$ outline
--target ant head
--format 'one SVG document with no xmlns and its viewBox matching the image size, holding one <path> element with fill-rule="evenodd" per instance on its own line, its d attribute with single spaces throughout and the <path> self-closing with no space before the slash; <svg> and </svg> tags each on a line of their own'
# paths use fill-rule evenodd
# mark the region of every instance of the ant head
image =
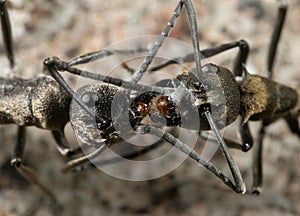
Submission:
<svg viewBox="0 0 300 216">
<path fill-rule="evenodd" d="M 96 83 L 94 84 L 86 85 L 77 90 L 77 94 L 82 102 L 96 115 L 91 116 L 83 107 L 73 100 L 70 107 L 70 121 L 80 143 L 87 144 L 98 144 L 106 141 L 111 138 L 112 135 L 115 130 L 112 128 L 111 111 L 111 105 L 114 97 L 118 89 L 114 86 L 101 83 Z M 101 121 L 97 120 L 97 115 L 101 117 Z"/>
<path fill-rule="evenodd" d="M 240 93 L 239 89 L 238 84 L 234 78 L 233 74 L 226 68 L 210 63 L 203 66 L 202 69 L 203 74 L 201 82 L 199 82 L 195 75 L 195 69 L 188 70 L 176 78 L 183 83 L 189 90 L 192 93 L 193 97 L 191 100 L 194 106 L 198 108 L 200 119 L 200 130 L 211 130 L 210 126 L 207 120 L 203 114 L 204 110 L 202 108 L 206 107 L 210 107 L 210 110 L 215 121 L 219 128 L 222 128 L 231 123 L 236 119 L 239 113 L 240 101 Z"/>
<path fill-rule="evenodd" d="M 73 100 L 70 107 L 70 121 L 80 144 L 87 145 L 96 145 L 105 142 L 110 145 L 111 144 L 125 140 L 133 136 L 133 128 L 139 124 L 140 120 L 142 120 L 144 116 L 135 115 L 134 111 L 142 113 L 147 111 L 142 109 L 143 108 L 147 109 L 146 104 L 139 101 L 134 100 L 139 94 L 138 92 L 131 90 L 118 87 L 110 84 L 100 83 L 96 83 L 92 84 L 86 85 L 77 90 L 76 94 L 78 95 L 79 99 L 86 107 L 81 106 L 77 101 Z M 135 106 L 136 110 L 132 108 L 132 102 L 134 105 L 137 101 L 140 106 Z M 90 109 L 88 113 L 86 109 Z M 137 98 L 141 100 L 141 97 Z M 90 114 L 94 112 L 94 115 Z"/>
</svg>

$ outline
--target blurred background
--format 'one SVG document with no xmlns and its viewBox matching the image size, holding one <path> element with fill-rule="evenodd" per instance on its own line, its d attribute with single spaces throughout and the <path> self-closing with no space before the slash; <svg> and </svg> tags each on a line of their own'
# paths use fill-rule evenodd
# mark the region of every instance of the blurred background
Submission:
<svg viewBox="0 0 300 216">
<path fill-rule="evenodd" d="M 93 170 L 72 174 L 64 175 L 59 171 L 65 160 L 61 157 L 55 148 L 54 141 L 49 132 L 31 127 L 27 130 L 26 146 L 24 162 L 36 171 L 43 182 L 49 186 L 63 207 L 59 209 L 37 188 L 26 181 L 9 165 L 16 136 L 16 125 L 0 125 L 0 215 L 154 215 L 297 215 L 300 211 L 299 203 L 300 197 L 300 169 L 298 165 L 300 161 L 300 139 L 292 135 L 283 121 L 279 120 L 267 128 L 264 144 L 264 183 L 263 192 L 260 196 L 235 194 L 210 172 L 188 159 L 175 170 L 163 177 L 148 181 L 134 182 L 117 179 L 98 170 Z M 43 72 L 43 61 L 46 57 L 55 56 L 67 60 L 84 53 L 105 48 L 122 40 L 147 35 L 159 35 L 167 23 L 177 4 L 178 0 L 161 1 L 157 0 L 145 1 L 118 0 L 112 1 L 97 0 L 50 1 L 36 0 L 32 1 L 12 0 L 8 2 L 14 37 L 17 66 L 13 75 L 30 79 Z M 269 0 L 247 0 L 215 1 L 194 0 L 198 23 L 199 39 L 201 49 L 210 47 L 223 43 L 243 39 L 248 40 L 251 50 L 247 66 L 251 72 L 266 75 L 266 62 L 268 46 L 277 12 L 278 2 Z M 300 42 L 299 38 L 300 0 L 290 0 L 288 13 L 274 68 L 274 79 L 291 87 L 299 87 L 300 79 L 298 64 Z M 240 168 L 248 189 L 251 189 L 252 179 L 252 151 L 247 153 L 231 150 L 234 158 Z M 191 45 L 190 34 L 185 10 L 180 17 L 170 36 Z M 233 50 L 206 60 L 231 68 L 237 51 Z M 1 39 L 0 44 L 0 76 L 5 77 L 11 76 Z M 224 136 L 233 140 L 240 141 L 236 122 L 225 129 Z M 221 154 L 217 152 L 211 161 L 227 174 L 228 168 Z M 78 144 L 69 125 L 66 129 L 67 138 L 74 147 Z M 163 47 L 164 51 L 169 52 L 178 57 L 184 55 L 177 47 Z M 250 124 L 253 135 L 256 137 L 260 122 L 255 122 Z M 128 74 L 123 70 L 120 77 L 125 78 Z M 138 43 L 132 49 L 145 46 Z M 72 82 L 72 75 L 67 78 Z M 173 70 L 171 66 L 165 70 Z"/>
</svg>

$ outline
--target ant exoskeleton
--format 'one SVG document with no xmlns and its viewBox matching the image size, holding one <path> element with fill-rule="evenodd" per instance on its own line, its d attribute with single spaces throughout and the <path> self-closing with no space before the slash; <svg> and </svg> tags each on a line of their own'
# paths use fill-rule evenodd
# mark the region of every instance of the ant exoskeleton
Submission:
<svg viewBox="0 0 300 216">
<path fill-rule="evenodd" d="M 247 42 L 243 40 L 225 44 L 209 49 L 200 51 L 197 36 L 197 26 L 193 6 L 191 1 L 180 1 L 166 27 L 140 66 L 135 72 L 130 82 L 117 82 L 112 78 L 99 75 L 73 67 L 74 66 L 96 60 L 103 52 L 90 53 L 76 58 L 68 62 L 62 61 L 56 57 L 52 57 L 45 60 L 45 66 L 56 80 L 73 96 L 74 102 L 71 106 L 76 117 L 90 119 L 86 122 L 79 122 L 75 117 L 71 122 L 83 143 L 88 145 L 96 143 L 97 149 L 89 155 L 70 161 L 65 168 L 66 171 L 77 169 L 83 169 L 95 166 L 95 164 L 82 165 L 94 157 L 107 146 L 120 141 L 121 129 L 116 129 L 117 125 L 113 125 L 112 116 L 107 109 L 111 107 L 115 94 L 122 92 L 135 98 L 125 110 L 128 114 L 128 124 L 131 130 L 124 133 L 152 134 L 170 143 L 211 171 L 234 191 L 244 193 L 246 189 L 240 173 L 226 146 L 237 148 L 245 152 L 251 149 L 253 141 L 248 124 L 248 120 L 263 120 L 263 125 L 260 131 L 258 147 L 254 154 L 254 165 L 253 172 L 254 178 L 253 193 L 260 193 L 262 182 L 262 143 L 265 127 L 280 117 L 285 118 L 292 132 L 299 135 L 299 126 L 297 120 L 299 109 L 299 91 L 275 82 L 271 80 L 276 51 L 286 13 L 287 7 L 284 2 L 280 3 L 278 18 L 273 33 L 268 56 L 268 78 L 248 73 L 245 66 L 249 50 Z M 194 53 L 181 58 L 174 59 L 149 70 L 154 71 L 169 64 L 195 61 L 196 68 L 188 70 L 173 80 L 162 80 L 158 85 L 161 89 L 149 89 L 148 94 L 142 96 L 136 93 L 142 89 L 137 83 L 147 69 L 174 25 L 184 4 L 186 5 L 194 49 Z M 162 117 L 167 126 L 181 126 L 181 120 L 185 119 L 185 110 L 178 109 L 180 102 L 187 103 L 191 106 L 188 111 L 197 110 L 200 120 L 200 136 L 203 130 L 213 130 L 217 140 L 232 172 L 235 184 L 230 181 L 224 174 L 213 165 L 172 135 L 154 126 L 141 124 L 142 119 L 146 116 L 159 116 L 157 122 Z M 200 60 L 236 47 L 240 49 L 234 69 L 234 75 L 226 68 L 212 64 L 201 66 Z M 227 117 L 223 126 L 229 125 L 240 115 L 242 116 L 241 127 L 242 145 L 222 138 L 218 130 L 223 127 L 217 124 L 226 115 Z M 96 84 L 85 86 L 76 93 L 65 83 L 58 71 L 65 71 L 88 78 L 105 82 L 110 84 Z M 211 110 L 220 98 L 214 98 L 214 89 L 222 86 L 227 103 L 218 107 L 216 114 L 211 115 Z M 130 158 L 147 152 L 153 148 L 151 146 L 142 150 L 125 155 L 123 157 Z M 184 95 L 178 98 L 174 93 L 182 85 L 187 91 Z M 242 76 L 242 82 L 234 81 L 237 76 Z M 221 79 L 220 84 L 213 83 L 217 79 Z M 96 124 L 91 124 L 91 119 L 96 119 Z M 110 163 L 106 161 L 99 161 L 99 164 Z M 108 96 L 102 92 L 109 92 Z M 155 107 L 154 112 L 150 107 Z"/>
</svg>

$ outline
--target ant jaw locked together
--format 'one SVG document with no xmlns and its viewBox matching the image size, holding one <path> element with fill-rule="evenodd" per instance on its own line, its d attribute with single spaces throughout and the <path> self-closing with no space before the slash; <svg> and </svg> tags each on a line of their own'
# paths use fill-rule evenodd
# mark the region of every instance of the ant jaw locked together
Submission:
<svg viewBox="0 0 300 216">
<path fill-rule="evenodd" d="M 188 129 L 197 130 L 211 130 L 210 125 L 203 113 L 208 109 L 213 111 L 213 117 L 214 121 L 219 122 L 219 129 L 231 124 L 237 117 L 239 113 L 239 109 L 240 95 L 238 90 L 238 86 L 232 74 L 228 69 L 211 64 L 203 65 L 202 71 L 204 71 L 203 80 L 200 84 L 194 74 L 194 70 L 187 70 L 172 80 L 168 79 L 160 81 L 154 85 L 164 88 L 172 88 L 177 89 L 169 95 L 161 95 L 157 92 L 149 92 L 141 93 L 133 90 L 120 88 L 109 84 L 98 83 L 84 86 L 76 92 L 81 100 L 85 103 L 87 107 L 98 115 L 106 118 L 110 122 L 115 124 L 108 124 L 103 130 L 98 127 L 94 116 L 91 116 L 74 100 L 71 105 L 71 123 L 81 141 L 84 143 L 89 144 L 106 141 L 105 137 L 107 128 L 117 127 L 113 131 L 122 136 L 128 136 L 141 123 L 144 118 L 148 117 L 155 122 L 165 122 L 165 126 L 181 126 L 182 121 L 190 122 Z M 199 114 L 199 122 L 195 122 L 195 117 L 189 113 Z M 126 112 L 128 116 L 120 114 Z M 121 115 L 123 119 L 120 120 Z"/>
</svg>

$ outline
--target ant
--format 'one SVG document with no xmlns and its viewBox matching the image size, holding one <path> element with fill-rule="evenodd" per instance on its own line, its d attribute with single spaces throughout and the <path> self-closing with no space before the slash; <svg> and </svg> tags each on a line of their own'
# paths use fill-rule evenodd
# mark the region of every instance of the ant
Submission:
<svg viewBox="0 0 300 216">
<path fill-rule="evenodd" d="M 70 146 L 64 134 L 64 129 L 69 120 L 69 111 L 72 98 L 70 94 L 62 88 L 60 84 L 51 76 L 44 74 L 32 79 L 24 79 L 16 77 L 8 78 L 4 78 L 0 77 L 0 124 L 14 124 L 18 126 L 17 137 L 12 156 L 11 163 L 21 175 L 30 182 L 36 185 L 56 202 L 55 197 L 49 188 L 40 181 L 34 170 L 24 164 L 22 159 L 25 146 L 26 127 L 31 126 L 35 126 L 39 128 L 51 131 L 57 149 L 63 157 L 70 158 L 83 153 L 80 147 L 73 149 Z M 12 71 L 15 69 L 15 62 L 14 47 L 11 24 L 9 14 L 7 8 L 7 1 L 0 0 L 0 18 L 1 22 L 2 36 L 8 61 L 9 61 L 9 66 Z M 121 52 L 127 54 L 125 50 Z"/>
<path fill-rule="evenodd" d="M 253 139 L 248 124 L 248 120 L 262 120 L 263 124 L 260 131 L 258 147 L 254 154 L 254 167 L 253 171 L 254 179 L 252 192 L 257 194 L 261 193 L 262 181 L 262 145 L 264 134 L 264 128 L 282 116 L 287 122 L 292 132 L 300 136 L 299 127 L 297 120 L 300 106 L 299 101 L 299 90 L 272 81 L 273 67 L 275 56 L 287 9 L 287 5 L 282 1 L 279 6 L 278 18 L 275 25 L 269 50 L 267 67 L 268 77 L 249 74 L 245 66 L 249 51 L 249 44 L 244 40 L 224 44 L 205 50 L 200 50 L 194 9 L 191 0 L 180 0 L 165 29 L 152 47 L 142 63 L 134 73 L 130 81 L 123 81 L 79 69 L 74 66 L 94 61 L 106 55 L 101 51 L 82 55 L 68 62 L 61 60 L 57 57 L 49 57 L 44 62 L 45 66 L 56 80 L 72 95 L 73 99 L 71 106 L 71 123 L 80 140 L 86 145 L 94 145 L 97 149 L 88 155 L 69 161 L 64 168 L 65 171 L 85 169 L 96 165 L 90 163 L 82 165 L 100 154 L 104 149 L 122 140 L 121 135 L 129 136 L 135 133 L 140 134 L 151 134 L 171 144 L 209 170 L 222 180 L 228 187 L 238 193 L 246 193 L 246 188 L 239 170 L 229 152 L 228 147 L 237 148 L 245 152 L 249 151 L 253 145 Z M 149 69 L 149 73 L 174 63 L 183 63 L 195 60 L 196 67 L 185 71 L 174 79 L 162 80 L 154 86 L 147 88 L 137 83 L 148 69 L 159 49 L 175 24 L 184 5 L 187 11 L 194 51 L 193 53 L 181 58 L 172 59 L 164 64 Z M 233 175 L 234 183 L 217 168 L 192 149 L 171 134 L 162 130 L 158 127 L 141 123 L 143 119 L 148 116 L 158 123 L 165 121 L 166 127 L 182 126 L 181 122 L 189 118 L 186 113 L 193 112 L 198 113 L 200 121 L 196 127 L 192 121 L 190 129 L 195 130 L 200 129 L 199 136 L 205 136 L 202 131 L 211 130 L 215 133 L 216 139 Z M 201 59 L 206 58 L 236 47 L 240 48 L 232 74 L 227 68 L 210 63 L 202 66 Z M 59 73 L 64 71 L 87 78 L 104 82 L 85 86 L 75 93 L 68 85 Z M 223 127 L 232 123 L 240 114 L 242 118 L 240 128 L 242 139 L 242 145 L 226 139 L 221 136 L 219 130 Z M 113 105 L 114 98 L 118 93 L 126 95 L 134 100 L 122 102 L 118 111 L 128 113 L 127 120 L 123 119 L 119 122 L 127 122 L 120 126 L 113 124 L 113 117 L 110 111 Z M 156 147 L 157 143 L 142 150 L 122 156 L 126 158 L 131 158 L 149 151 Z M 218 95 L 221 86 L 227 103 L 222 104 Z M 100 165 L 116 161 L 115 160 L 98 161 Z M 180 109 L 181 104 L 190 104 L 189 108 Z M 187 91 L 183 94 L 176 92 L 182 87 Z M 236 82 L 235 77 L 243 77 L 241 82 Z M 131 130 L 122 131 L 123 125 Z M 141 95 L 141 91 L 148 91 Z M 228 117 L 223 122 L 224 116 Z M 212 113 L 213 108 L 217 111 Z M 215 80 L 220 80 L 219 84 Z"/>
<path fill-rule="evenodd" d="M 69 107 L 72 98 L 50 75 L 41 75 L 34 79 L 22 79 L 17 77 L 9 78 L 0 78 L 0 124 L 14 124 L 18 125 L 17 139 L 15 145 L 11 163 L 24 178 L 40 187 L 45 193 L 55 200 L 52 193 L 39 179 L 33 170 L 29 167 L 23 164 L 22 158 L 25 146 L 26 126 L 35 126 L 42 129 L 50 130 L 56 142 L 56 146 L 59 152 L 64 156 L 69 158 L 81 152 L 81 148 L 71 149 L 64 135 L 64 127 L 69 121 Z M 9 60 L 10 69 L 14 71 L 15 65 L 15 61 L 12 34 L 10 19 L 5 0 L 0 0 L 0 15 L 1 19 L 2 35 L 8 60 Z"/>
<path fill-rule="evenodd" d="M 143 62 L 133 75 L 130 81 L 124 81 L 79 69 L 74 66 L 94 61 L 111 53 L 111 51 L 101 51 L 84 54 L 68 62 L 63 61 L 56 57 L 50 57 L 44 60 L 45 67 L 61 86 L 72 96 L 73 100 L 71 104 L 70 113 L 71 124 L 80 141 L 85 145 L 96 147 L 94 151 L 82 157 L 69 161 L 63 169 L 66 172 L 82 165 L 103 152 L 105 148 L 122 141 L 124 136 L 131 136 L 135 134 L 151 134 L 171 144 L 209 170 L 222 180 L 231 189 L 239 193 L 245 193 L 246 189 L 239 170 L 228 150 L 227 146 L 219 131 L 223 123 L 228 126 L 238 116 L 239 102 L 239 93 L 238 86 L 232 73 L 225 68 L 210 64 L 201 67 L 199 46 L 197 38 L 196 22 L 194 9 L 191 1 L 180 1 L 162 34 L 152 47 Z M 164 80 L 156 86 L 146 86 L 137 83 L 141 78 L 156 55 L 164 40 L 169 35 L 184 5 L 187 8 L 193 42 L 195 50 L 196 68 L 187 71 L 177 77 L 177 81 Z M 147 116 L 155 116 L 155 120 L 159 123 L 161 119 L 166 120 L 166 126 L 181 126 L 182 121 L 190 121 L 194 119 L 196 114 L 201 120 L 194 122 L 190 129 L 197 130 L 213 130 L 217 136 L 220 147 L 228 163 L 234 178 L 234 183 L 216 167 L 195 151 L 171 134 L 155 126 L 143 124 L 142 120 Z M 83 86 L 76 94 L 64 80 L 58 71 L 65 71 L 88 78 L 105 82 Z M 125 95 L 125 99 L 117 102 L 117 113 L 125 113 L 125 115 L 113 116 L 112 112 L 114 99 L 118 94 Z M 220 91 L 224 94 L 228 104 L 219 101 Z M 212 116 L 211 109 L 216 109 L 216 115 Z M 192 104 L 187 107 L 181 104 Z M 114 119 L 119 121 L 114 125 Z M 224 122 L 224 115 L 228 116 Z M 164 81 L 175 85 L 166 84 Z M 196 113 L 190 116 L 189 113 Z M 183 106 L 184 110 L 179 108 Z"/>
</svg>

